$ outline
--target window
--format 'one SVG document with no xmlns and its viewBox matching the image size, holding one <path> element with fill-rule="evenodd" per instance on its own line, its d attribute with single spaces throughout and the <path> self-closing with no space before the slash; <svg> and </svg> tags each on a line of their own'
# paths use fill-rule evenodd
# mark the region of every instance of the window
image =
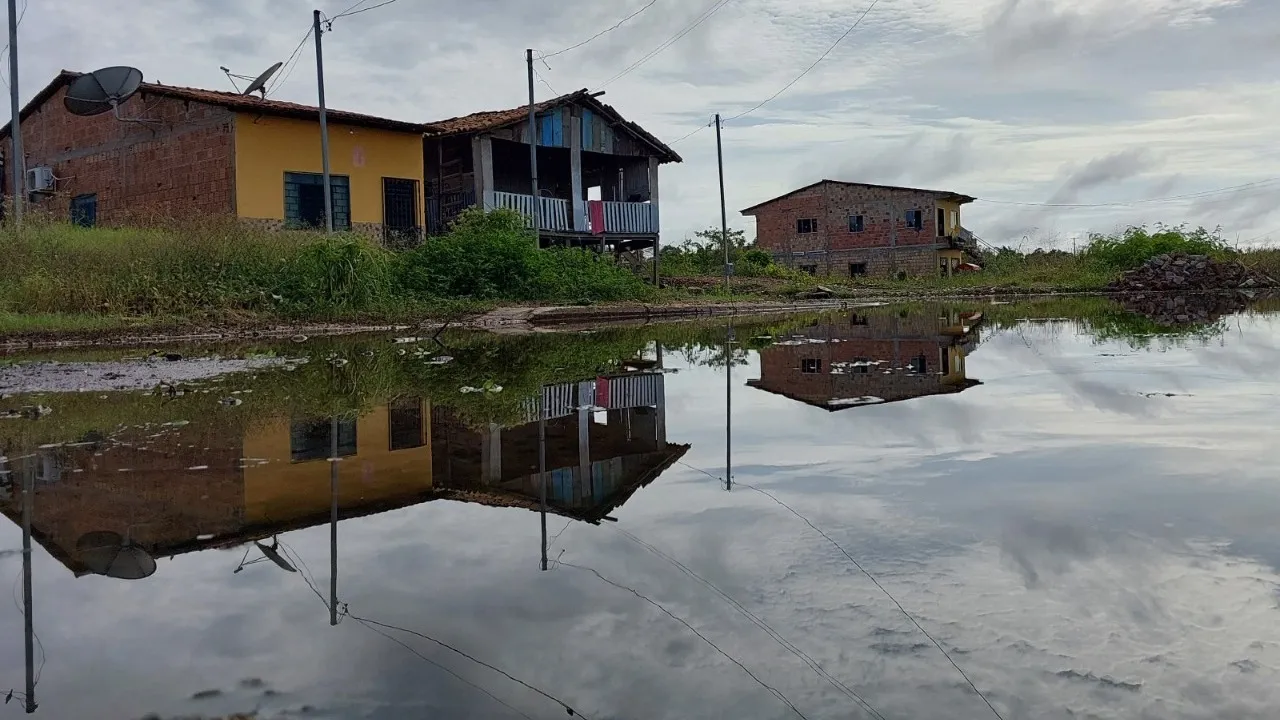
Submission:
<svg viewBox="0 0 1280 720">
<path fill-rule="evenodd" d="M 802 234 L 818 233 L 818 219 L 797 219 L 797 233 Z"/>
<path fill-rule="evenodd" d="M 913 359 L 910 364 L 911 371 L 918 374 L 923 374 L 927 372 L 928 367 L 927 362 L 927 357 L 922 354 Z"/>
<path fill-rule="evenodd" d="M 389 436 L 389 450 L 394 451 L 424 447 L 424 420 L 422 408 L 422 401 L 419 397 L 394 401 L 388 406 Z"/>
<path fill-rule="evenodd" d="M 81 194 L 72 198 L 70 202 L 70 222 L 76 225 L 84 227 L 93 227 L 96 223 L 97 198 L 95 194 Z"/>
<path fill-rule="evenodd" d="M 868 316 L 855 313 L 851 314 L 850 322 L 852 326 L 869 326 L 869 321 Z"/>
<path fill-rule="evenodd" d="M 867 263 L 863 262 L 859 263 L 849 263 L 849 273 L 850 277 L 863 276 L 867 275 Z"/>
<path fill-rule="evenodd" d="M 848 218 L 849 233 L 859 233 L 864 231 L 865 225 L 865 217 L 862 215 L 850 215 Z"/>
<path fill-rule="evenodd" d="M 855 358 L 852 369 L 855 374 L 869 374 L 871 367 L 871 362 L 869 358 L 861 358 Z"/>
<path fill-rule="evenodd" d="M 331 457 L 333 439 L 332 432 L 335 421 L 331 419 L 300 420 L 293 422 L 290 428 L 291 462 L 303 462 L 324 459 Z M 337 429 L 337 457 L 346 457 L 356 455 L 356 419 L 338 419 L 336 423 Z"/>
<path fill-rule="evenodd" d="M 919 230 L 923 230 L 923 212 L 920 210 L 907 210 L 905 216 L 906 224 L 908 228 Z"/>
<path fill-rule="evenodd" d="M 323 175 L 314 173 L 285 172 L 284 177 L 284 197 L 286 226 L 293 229 L 306 228 L 325 228 Z M 330 175 L 334 230 L 351 230 L 349 177 L 341 175 Z"/>
<path fill-rule="evenodd" d="M 937 208 L 936 213 L 936 233 L 938 237 L 946 237 L 946 232 L 945 224 L 946 214 L 944 208 Z"/>
<path fill-rule="evenodd" d="M 821 359 L 811 358 L 801 359 L 801 372 L 807 374 L 816 374 L 821 372 L 822 363 Z"/>
<path fill-rule="evenodd" d="M 816 275 L 817 269 L 816 265 L 809 264 L 807 265 L 801 265 L 797 268 L 802 272 L 812 275 Z"/>
</svg>

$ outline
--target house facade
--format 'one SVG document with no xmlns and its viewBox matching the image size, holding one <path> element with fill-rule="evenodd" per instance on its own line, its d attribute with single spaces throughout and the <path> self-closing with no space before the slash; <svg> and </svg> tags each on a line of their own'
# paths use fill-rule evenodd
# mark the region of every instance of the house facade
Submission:
<svg viewBox="0 0 1280 720">
<path fill-rule="evenodd" d="M 22 109 L 20 116 L 27 173 L 37 169 L 48 178 L 40 184 L 28 177 L 27 194 L 31 207 L 84 224 L 125 225 L 159 218 L 230 217 L 271 228 L 320 227 L 325 225 L 318 108 L 232 93 L 146 83 L 120 109 L 123 120 L 109 113 L 86 117 L 70 113 L 63 104 L 67 86 L 81 74 L 64 70 Z M 388 240 L 419 235 L 426 222 L 422 198 L 422 125 L 329 109 L 328 114 L 334 227 Z M 6 167 L 10 166 L 9 124 L 0 130 Z M 14 192 L 6 171 L 4 194 Z"/>
<path fill-rule="evenodd" d="M 975 350 L 979 341 L 978 314 L 963 314 L 937 305 L 932 311 L 902 317 L 898 312 L 860 313 L 825 321 L 791 332 L 787 338 L 760 351 L 760 378 L 749 380 L 746 385 L 829 411 L 908 400 L 919 397 L 960 392 L 979 383 L 967 377 L 965 358 Z"/>
<path fill-rule="evenodd" d="M 508 208 L 533 219 L 536 210 L 542 246 L 556 244 L 591 247 L 620 253 L 652 248 L 659 242 L 659 166 L 682 160 L 670 147 L 599 100 L 598 96 L 583 90 L 536 104 L 536 131 L 531 136 L 527 106 L 472 114 L 428 124 L 423 147 L 428 209 L 428 231 L 441 233 L 458 214 L 469 207 Z M 531 142 L 537 146 L 538 191 L 536 199 L 532 185 Z"/>
<path fill-rule="evenodd" d="M 742 214 L 756 218 L 757 246 L 773 255 L 775 262 L 811 273 L 844 277 L 949 274 L 976 251 L 973 235 L 961 225 L 960 208 L 976 198 L 954 192 L 823 180 L 743 210 Z"/>
</svg>

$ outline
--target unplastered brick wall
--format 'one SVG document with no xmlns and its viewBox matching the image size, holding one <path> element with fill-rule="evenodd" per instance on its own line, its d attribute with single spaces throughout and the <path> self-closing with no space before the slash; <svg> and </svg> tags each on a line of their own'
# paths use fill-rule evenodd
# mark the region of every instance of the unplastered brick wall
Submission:
<svg viewBox="0 0 1280 720">
<path fill-rule="evenodd" d="M 755 210 L 758 246 L 773 254 L 777 261 L 792 267 L 814 266 L 819 273 L 847 275 L 850 263 L 867 263 L 867 275 L 888 275 L 901 271 L 914 275 L 937 273 L 937 195 L 924 191 L 831 183 L 825 183 L 764 205 Z M 921 226 L 918 230 L 907 222 L 908 210 L 920 211 Z M 813 232 L 800 232 L 803 219 L 817 221 Z M 860 228 L 849 219 L 858 216 L 862 218 Z"/>
<path fill-rule="evenodd" d="M 234 114 L 217 106 L 140 93 L 120 108 L 122 117 L 144 119 L 148 122 L 124 122 L 107 113 L 86 117 L 69 114 L 64 105 L 65 87 L 21 123 L 27 168 L 50 166 L 58 178 L 56 193 L 36 200 L 54 217 L 67 217 L 70 197 L 85 194 L 97 195 L 97 220 L 99 224 L 120 224 L 153 218 L 173 218 L 234 214 Z"/>
</svg>

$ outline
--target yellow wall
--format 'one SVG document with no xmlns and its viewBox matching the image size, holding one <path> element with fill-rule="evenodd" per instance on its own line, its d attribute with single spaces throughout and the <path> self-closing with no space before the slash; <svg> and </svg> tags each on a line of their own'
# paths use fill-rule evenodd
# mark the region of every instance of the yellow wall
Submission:
<svg viewBox="0 0 1280 720">
<path fill-rule="evenodd" d="M 240 218 L 284 219 L 284 172 L 322 172 L 319 122 L 237 113 L 235 127 L 236 209 Z M 421 134 L 328 124 L 331 173 L 350 176 L 352 223 L 383 223 L 382 177 L 411 179 L 420 183 L 416 201 L 419 227 L 423 226 L 422 182 L 424 174 Z"/>
<path fill-rule="evenodd" d="M 952 235 L 956 230 L 959 223 L 960 204 L 955 202 L 937 201 L 937 207 L 945 211 L 945 217 L 944 234 L 948 236 Z M 955 222 L 953 222 L 953 212 L 955 215 Z"/>
<path fill-rule="evenodd" d="M 325 512 L 331 507 L 330 462 L 326 459 L 291 463 L 289 418 L 280 418 L 243 439 L 244 456 L 250 459 L 244 471 L 245 519 L 247 524 L 280 523 Z M 340 504 L 346 507 L 409 496 L 432 488 L 430 402 L 423 401 L 424 435 L 422 448 L 389 451 L 389 414 L 384 405 L 357 419 L 357 453 L 339 461 L 338 495 Z M 255 459 L 269 460 L 267 464 L 258 464 Z"/>
</svg>

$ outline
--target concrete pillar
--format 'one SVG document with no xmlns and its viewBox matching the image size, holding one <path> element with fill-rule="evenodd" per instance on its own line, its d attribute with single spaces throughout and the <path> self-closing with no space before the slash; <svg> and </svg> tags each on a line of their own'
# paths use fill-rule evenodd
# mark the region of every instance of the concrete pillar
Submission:
<svg viewBox="0 0 1280 720">
<path fill-rule="evenodd" d="M 587 228 L 586 217 L 585 193 L 582 178 L 582 135 L 581 124 L 582 120 L 575 109 L 574 113 L 570 118 L 570 136 L 571 188 L 571 208 L 572 216 L 571 227 L 576 232 L 586 232 Z"/>
</svg>

